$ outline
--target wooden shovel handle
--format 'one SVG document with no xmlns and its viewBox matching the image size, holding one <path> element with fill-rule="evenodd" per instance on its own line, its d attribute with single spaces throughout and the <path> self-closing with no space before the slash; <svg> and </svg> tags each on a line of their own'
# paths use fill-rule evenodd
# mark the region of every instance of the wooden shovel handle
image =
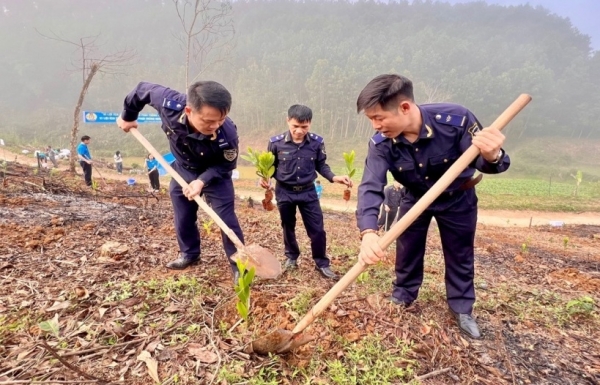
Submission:
<svg viewBox="0 0 600 385">
<path fill-rule="evenodd" d="M 152 145 L 136 128 L 132 128 L 129 132 L 144 146 L 165 169 L 184 189 L 188 187 L 188 183 L 179 175 Z M 238 251 L 244 250 L 244 246 L 240 239 L 237 236 L 223 221 L 206 202 L 197 195 L 194 198 L 195 202 L 201 207 L 204 212 L 208 214 L 211 218 L 228 237 L 234 244 Z"/>
<path fill-rule="evenodd" d="M 480 153 L 479 149 L 472 144 L 459 158 L 413 207 L 405 214 L 398 221 L 395 225 L 379 239 L 378 244 L 383 249 L 387 248 L 413 223 L 415 219 L 425 211 L 428 207 L 469 165 Z M 293 333 L 300 333 L 307 327 L 332 303 L 334 299 L 352 283 L 353 283 L 360 274 L 366 270 L 367 266 L 363 265 L 359 261 L 334 285 L 299 323 L 294 328 Z M 489 127 L 501 130 L 531 101 L 531 97 L 526 94 L 521 94 Z"/>
</svg>

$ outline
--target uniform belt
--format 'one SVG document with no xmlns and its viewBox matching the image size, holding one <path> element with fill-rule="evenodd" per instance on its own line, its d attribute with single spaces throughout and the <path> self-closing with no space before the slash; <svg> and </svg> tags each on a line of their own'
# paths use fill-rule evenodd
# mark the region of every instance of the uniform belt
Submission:
<svg viewBox="0 0 600 385">
<path fill-rule="evenodd" d="M 289 191 L 298 192 L 305 191 L 311 189 L 315 190 L 315 187 L 313 183 L 308 184 L 304 185 L 292 185 L 280 182 L 276 183 L 284 189 Z"/>
<path fill-rule="evenodd" d="M 180 164 L 184 169 L 196 172 L 199 171 L 204 171 L 204 169 L 200 167 L 196 167 L 183 164 Z"/>
</svg>

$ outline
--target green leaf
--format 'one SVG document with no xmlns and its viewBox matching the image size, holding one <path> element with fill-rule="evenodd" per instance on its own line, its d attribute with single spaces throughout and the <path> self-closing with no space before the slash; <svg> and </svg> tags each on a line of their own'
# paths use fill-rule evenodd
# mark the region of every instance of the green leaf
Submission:
<svg viewBox="0 0 600 385">
<path fill-rule="evenodd" d="M 255 269 L 253 266 L 247 273 L 244 277 L 244 284 L 249 287 L 251 284 L 255 276 Z"/>
<path fill-rule="evenodd" d="M 356 171 L 357 170 L 353 169 L 349 172 L 349 175 L 348 175 L 350 179 L 353 177 Z"/>
<path fill-rule="evenodd" d="M 40 329 L 41 330 L 50 333 L 56 337 L 57 339 L 59 336 L 59 331 L 60 327 L 59 322 L 59 318 L 58 314 L 55 314 L 54 318 L 46 321 L 40 322 L 38 325 Z"/>
<path fill-rule="evenodd" d="M 248 314 L 248 310 L 244 302 L 237 302 L 236 307 L 239 315 L 245 320 L 247 320 Z"/>
</svg>

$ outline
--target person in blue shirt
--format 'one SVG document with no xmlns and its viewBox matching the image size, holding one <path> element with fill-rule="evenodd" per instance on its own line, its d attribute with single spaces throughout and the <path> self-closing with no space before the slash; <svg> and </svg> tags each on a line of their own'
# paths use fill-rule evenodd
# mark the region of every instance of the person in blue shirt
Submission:
<svg viewBox="0 0 600 385">
<path fill-rule="evenodd" d="M 268 151 L 275 155 L 275 169 L 274 178 L 277 182 L 275 188 L 276 201 L 280 214 L 284 238 L 286 260 L 283 265 L 284 269 L 296 269 L 300 251 L 295 235 L 296 211 L 300 211 L 304 225 L 311 242 L 312 257 L 315 262 L 317 271 L 325 278 L 337 279 L 337 275 L 330 269 L 330 261 L 326 255 L 326 234 L 324 227 L 323 215 L 314 183 L 318 173 L 332 183 L 340 183 L 351 187 L 352 183 L 347 176 L 336 176 L 327 164 L 324 140 L 320 135 L 309 133 L 312 119 L 312 111 L 309 107 L 301 105 L 294 105 L 289 108 L 287 121 L 288 130 L 271 138 L 268 145 Z M 266 189 L 270 188 L 270 181 L 261 180 L 261 186 Z"/>
<path fill-rule="evenodd" d="M 92 158 L 89 151 L 88 146 L 91 140 L 90 136 L 85 135 L 81 137 L 81 141 L 77 147 L 77 151 L 79 162 L 82 168 L 86 185 L 92 187 Z"/>
<path fill-rule="evenodd" d="M 147 169 L 151 187 L 153 190 L 153 192 L 157 192 L 160 190 L 160 186 L 158 166 L 158 162 L 152 154 L 148 154 L 145 161 Z"/>
<path fill-rule="evenodd" d="M 445 277 L 447 302 L 456 319 L 460 329 L 471 338 L 480 338 L 480 332 L 472 313 L 475 298 L 474 283 L 474 243 L 477 218 L 477 198 L 474 187 L 479 178 L 472 179 L 475 171 L 492 174 L 507 171 L 511 161 L 502 148 L 505 136 L 495 128 L 484 129 L 471 111 L 461 105 L 446 103 L 417 105 L 414 100 L 412 82 L 404 76 L 391 74 L 375 77 L 361 92 L 357 100 L 357 111 L 363 111 L 377 132 L 370 140 L 362 181 L 358 188 L 357 222 L 362 238 L 359 261 L 364 264 L 373 264 L 386 256 L 378 244 L 377 217 L 384 195 L 383 191 L 386 183 L 386 174 L 389 170 L 396 181 L 404 186 L 405 193 L 400 203 L 400 216 L 404 215 L 438 180 L 459 157 L 473 144 L 479 149 L 480 155 L 403 233 L 396 242 L 395 280 L 390 301 L 401 306 L 408 306 L 416 299 L 423 280 L 424 258 L 427 234 L 432 217 L 437 221 L 445 262 Z"/>
<path fill-rule="evenodd" d="M 315 182 L 315 188 L 317 195 L 319 201 L 322 196 L 323 190 L 323 186 L 322 186 L 320 181 L 318 180 L 316 181 Z"/>
<path fill-rule="evenodd" d="M 234 189 L 230 174 L 236 168 L 239 148 L 239 140 L 236 126 L 228 116 L 232 102 L 230 92 L 222 85 L 213 81 L 197 81 L 188 88 L 187 95 L 157 84 L 141 82 L 124 99 L 124 109 L 117 121 L 118 126 L 125 132 L 137 127 L 137 117 L 145 106 L 149 105 L 158 111 L 162 121 L 162 129 L 166 135 L 175 160 L 172 166 L 190 186 L 184 189 L 173 179 L 168 187 L 174 210 L 175 229 L 180 251 L 178 258 L 166 264 L 168 269 L 184 269 L 199 262 L 200 256 L 200 238 L 197 222 L 198 204 L 192 199 L 199 195 L 203 195 L 214 211 L 237 236 L 244 243 L 244 237 L 234 210 Z M 235 284 L 239 275 L 236 264 L 230 257 L 237 251 L 234 245 L 225 234 L 221 232 L 224 249 L 232 270 Z"/>
</svg>

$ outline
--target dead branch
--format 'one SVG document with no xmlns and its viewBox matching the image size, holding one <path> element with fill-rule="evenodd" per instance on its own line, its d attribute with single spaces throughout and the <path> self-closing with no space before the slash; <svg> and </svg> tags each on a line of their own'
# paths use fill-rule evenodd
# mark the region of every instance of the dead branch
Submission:
<svg viewBox="0 0 600 385">
<path fill-rule="evenodd" d="M 47 350 L 50 354 L 58 360 L 65 366 L 88 380 L 92 380 L 99 383 L 104 384 L 108 384 L 111 382 L 106 380 L 95 377 L 84 372 L 75 366 L 71 364 L 62 357 L 52 348 L 48 345 L 44 339 L 42 338 L 40 346 Z"/>
<path fill-rule="evenodd" d="M 443 374 L 450 371 L 452 369 L 450 368 L 446 368 L 438 370 L 419 376 L 414 377 L 416 378 L 416 379 L 421 381 L 438 375 Z"/>
</svg>

